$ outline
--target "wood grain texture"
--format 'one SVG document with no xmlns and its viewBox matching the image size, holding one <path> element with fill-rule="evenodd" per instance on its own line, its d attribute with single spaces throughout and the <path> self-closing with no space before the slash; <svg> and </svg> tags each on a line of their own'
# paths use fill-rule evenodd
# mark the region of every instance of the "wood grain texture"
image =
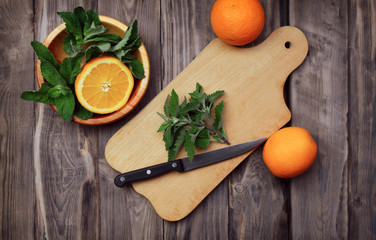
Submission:
<svg viewBox="0 0 376 240">
<path fill-rule="evenodd" d="M 20 97 L 22 91 L 34 88 L 34 76 L 30 74 L 33 70 L 33 65 L 31 64 L 34 60 L 29 41 L 33 39 L 33 4 L 29 1 L 18 0 L 10 2 L 6 1 L 0 1 L 0 65 L 0 82 L 1 86 L 0 93 L 0 186 L 0 239 L 21 239 L 25 236 L 33 236 L 36 222 L 34 206 L 35 206 L 36 190 L 33 180 L 33 143 L 32 139 L 34 130 L 34 104 L 29 102 L 25 103 Z M 24 121 L 24 119 L 30 119 L 30 121 Z"/>
<path fill-rule="evenodd" d="M 100 234 L 99 203 L 98 164 L 95 160 L 98 153 L 97 142 L 98 129 L 90 129 L 71 122 L 66 122 L 48 106 L 41 104 L 36 104 L 37 119 L 34 140 L 34 157 L 36 177 L 38 184 L 38 206 L 41 211 L 40 218 L 44 228 L 43 236 L 48 239 L 98 239 Z M 49 32 L 62 22 L 61 18 L 55 13 L 59 11 L 72 11 L 78 4 L 88 9 L 97 7 L 89 3 L 70 1 L 59 2 L 45 1 L 35 2 L 35 40 L 43 41 Z"/>
<path fill-rule="evenodd" d="M 348 105 L 348 57 L 347 40 L 348 36 L 347 27 L 348 22 L 347 11 L 347 3 L 343 1 L 311 1 L 307 2 L 299 1 L 290 1 L 290 24 L 301 28 L 309 40 L 309 56 L 304 64 L 291 75 L 290 92 L 290 106 L 293 113 L 291 125 L 306 128 L 312 135 L 318 146 L 318 154 L 316 160 L 310 169 L 304 174 L 291 180 L 291 238 L 296 239 L 348 239 L 348 233 L 348 147 L 348 131 L 347 127 Z"/>
<path fill-rule="evenodd" d="M 287 196 L 287 182 L 277 178 L 271 174 L 263 162 L 262 157 L 262 148 L 260 147 L 254 151 L 251 155 L 230 174 L 229 181 L 229 235 L 231 239 L 288 239 L 288 214 L 287 203 L 289 196 Z M 256 41 L 250 44 L 254 46 L 262 42 L 272 32 L 281 25 L 280 16 L 283 6 L 281 6 L 279 1 L 266 1 L 261 1 L 264 8 L 266 19 L 264 28 L 262 33 Z"/>
<path fill-rule="evenodd" d="M 114 186 L 113 180 L 117 173 L 109 166 L 104 157 L 104 148 L 109 138 L 120 128 L 136 115 L 161 89 L 160 81 L 161 83 L 160 30 L 160 3 L 157 1 L 111 1 L 111 5 L 106 1 L 98 1 L 98 12 L 104 15 L 111 16 L 129 25 L 137 18 L 139 25 L 139 34 L 149 54 L 151 75 L 147 92 L 141 102 L 131 114 L 115 123 L 107 126 L 103 126 L 98 139 L 100 147 L 99 165 L 101 196 L 101 235 L 102 239 L 163 239 L 163 220 L 159 218 L 152 206 L 144 197 L 135 192 L 131 186 L 124 189 L 119 189 Z"/>
<path fill-rule="evenodd" d="M 291 117 L 283 99 L 283 86 L 287 77 L 305 58 L 308 48 L 307 41 L 304 35 L 299 29 L 292 27 L 284 27 L 276 30 L 261 44 L 255 47 L 246 49 L 239 48 L 228 45 L 218 39 L 214 39 L 178 76 L 134 118 L 117 132 L 109 141 L 105 150 L 106 159 L 113 168 L 121 172 L 126 172 L 164 162 L 167 156 L 162 139 L 162 133 L 155 132 L 161 122 L 160 118 L 155 112 L 163 112 L 163 105 L 167 96 L 173 89 L 182 96 L 187 96 L 193 89 L 198 78 L 206 92 L 210 93 L 220 89 L 226 89 L 226 93 L 222 99 L 227 103 L 223 115 L 227 133 L 231 136 L 229 140 L 234 144 L 269 136 L 285 124 Z M 146 180 L 132 183 L 136 191 L 147 197 L 152 203 L 157 212 L 162 218 L 172 221 L 180 220 L 194 209 L 247 155 L 243 154 L 230 160 L 182 174 L 174 172 L 155 178 L 151 181 Z M 222 148 L 223 144 L 213 143 L 204 151 L 209 151 Z M 186 152 L 180 151 L 177 158 L 186 156 Z M 291 42 L 291 48 L 285 48 L 285 42 Z M 237 84 L 233 84 L 229 79 L 236 80 Z M 135 157 L 140 161 L 132 161 Z M 227 59 L 234 59 L 230 63 Z M 131 134 L 133 138 L 126 138 Z M 150 146 L 146 150 L 144 146 Z M 185 83 L 192 83 L 191 86 Z"/>
<path fill-rule="evenodd" d="M 190 1 L 161 1 L 161 12 L 166 14 L 161 14 L 161 26 L 162 40 L 161 44 L 162 48 L 163 66 L 163 88 L 174 79 L 201 51 L 215 36 L 210 24 L 210 10 L 215 1 L 202 1 L 198 2 Z M 226 239 L 228 236 L 228 200 L 228 187 L 227 178 L 216 188 L 194 211 L 181 221 L 175 222 L 164 221 L 164 239 Z"/>
<path fill-rule="evenodd" d="M 376 5 L 374 1 L 350 1 L 349 12 L 349 101 L 349 128 L 349 185 L 349 239 L 376 239 L 376 147 L 376 77 L 375 73 L 376 67 Z"/>
<path fill-rule="evenodd" d="M 292 113 L 291 125 L 307 128 L 318 144 L 319 155 L 311 169 L 302 176 L 289 180 L 281 180 L 272 176 L 262 163 L 261 148 L 256 151 L 240 165 L 206 197 L 190 215 L 177 222 L 165 221 L 158 216 L 149 201 L 130 186 L 120 189 L 114 186 L 113 179 L 118 172 L 111 168 L 104 158 L 104 150 L 108 139 L 133 118 L 194 59 L 201 50 L 214 38 L 209 19 L 213 1 L 167 1 L 119 1 L 98 0 L 88 1 L 29 0 L 0 0 L 0 103 L 0 239 L 270 239 L 376 239 L 375 185 L 376 173 L 375 147 L 376 143 L 376 79 L 375 4 L 373 0 L 327 1 L 281 1 L 261 0 L 266 12 L 266 25 L 262 36 L 249 46 L 256 45 L 281 23 L 295 25 L 307 35 L 310 46 L 309 55 L 301 67 L 294 71 L 285 86 L 285 94 Z M 35 56 L 30 45 L 31 40 L 43 41 L 49 32 L 62 22 L 56 11 L 71 11 L 79 5 L 129 24 L 135 18 L 139 19 L 140 33 L 150 57 L 151 77 L 146 95 L 132 113 L 115 123 L 98 127 L 83 126 L 65 122 L 49 106 L 20 100 L 21 91 L 37 89 L 35 74 Z"/>
</svg>

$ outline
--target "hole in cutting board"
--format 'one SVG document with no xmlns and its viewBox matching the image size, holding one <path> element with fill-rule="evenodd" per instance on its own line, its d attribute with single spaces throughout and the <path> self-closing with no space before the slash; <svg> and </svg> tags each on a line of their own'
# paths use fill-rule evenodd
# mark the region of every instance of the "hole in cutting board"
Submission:
<svg viewBox="0 0 376 240">
<path fill-rule="evenodd" d="M 291 43 L 292 42 L 288 41 L 286 42 L 285 43 L 285 48 L 289 49 L 291 47 Z"/>
</svg>

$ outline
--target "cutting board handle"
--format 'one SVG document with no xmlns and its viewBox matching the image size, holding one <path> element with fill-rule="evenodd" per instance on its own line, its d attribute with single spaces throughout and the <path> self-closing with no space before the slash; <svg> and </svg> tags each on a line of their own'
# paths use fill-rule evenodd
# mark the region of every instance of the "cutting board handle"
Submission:
<svg viewBox="0 0 376 240">
<path fill-rule="evenodd" d="M 261 59 L 262 63 L 268 64 L 273 63 L 272 67 L 278 69 L 278 72 L 287 76 L 295 69 L 301 64 L 306 57 L 308 52 L 308 42 L 306 37 L 302 31 L 295 27 L 291 26 L 284 26 L 277 29 L 270 34 L 266 40 L 257 46 L 249 49 L 249 51 L 253 51 L 263 49 L 263 54 L 265 55 Z M 283 79 L 284 81 L 287 79 Z"/>
</svg>

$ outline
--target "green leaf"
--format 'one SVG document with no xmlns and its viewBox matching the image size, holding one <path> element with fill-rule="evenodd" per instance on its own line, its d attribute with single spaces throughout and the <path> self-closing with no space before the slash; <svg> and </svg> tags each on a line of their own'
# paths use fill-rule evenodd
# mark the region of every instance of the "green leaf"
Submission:
<svg viewBox="0 0 376 240">
<path fill-rule="evenodd" d="M 129 68 L 134 76 L 135 77 L 138 79 L 143 79 L 145 77 L 144 72 L 144 68 L 141 62 L 137 60 L 132 60 L 128 65 Z"/>
<path fill-rule="evenodd" d="M 32 101 L 49 104 L 55 104 L 55 100 L 50 97 L 49 98 L 48 91 L 54 86 L 49 83 L 45 82 L 46 83 L 42 83 L 41 87 L 39 90 L 35 91 L 26 91 L 22 93 L 21 97 L 23 100 Z"/>
<path fill-rule="evenodd" d="M 202 149 L 206 149 L 208 146 L 210 142 L 210 134 L 208 130 L 206 129 L 202 129 L 198 134 L 197 139 L 196 137 L 195 145 L 200 148 Z"/>
<path fill-rule="evenodd" d="M 117 35 L 113 34 L 105 34 L 92 38 L 85 40 L 85 43 L 92 42 L 101 42 L 118 43 L 120 40 L 121 42 L 121 37 Z"/>
<path fill-rule="evenodd" d="M 180 128 L 178 131 L 176 139 L 173 145 L 174 146 L 170 148 L 168 152 L 168 161 L 172 161 L 175 160 L 176 156 L 179 151 L 181 147 L 184 143 L 185 139 L 185 136 L 186 132 L 184 128 Z"/>
<path fill-rule="evenodd" d="M 57 98 L 63 95 L 63 96 L 67 95 L 71 91 L 69 87 L 61 85 L 58 85 L 48 90 L 48 96 L 52 98 Z"/>
<path fill-rule="evenodd" d="M 213 103 L 217 98 L 223 94 L 224 94 L 224 92 L 222 89 L 221 91 L 217 91 L 207 96 L 206 101 L 210 102 L 208 103 Z"/>
<path fill-rule="evenodd" d="M 91 10 L 87 10 L 89 11 L 86 11 L 87 19 L 88 26 L 91 26 L 93 22 L 96 25 L 101 25 L 100 18 L 99 20 L 99 16 L 95 11 Z"/>
<path fill-rule="evenodd" d="M 78 45 L 82 45 L 83 41 L 82 32 L 80 21 L 79 19 L 74 13 L 70 12 L 58 12 L 57 14 L 62 18 L 66 25 L 66 32 L 73 34 L 76 40 L 76 42 Z"/>
<path fill-rule="evenodd" d="M 43 77 L 50 83 L 54 86 L 58 85 L 62 85 L 65 86 L 66 84 L 65 80 L 62 77 L 58 71 L 51 63 L 44 61 L 42 61 L 40 66 Z"/>
<path fill-rule="evenodd" d="M 184 114 L 185 114 L 191 111 L 196 110 L 200 107 L 200 102 L 196 101 L 193 101 L 186 104 L 186 105 L 181 107 L 179 111 L 179 113 Z"/>
<path fill-rule="evenodd" d="M 91 27 L 85 32 L 84 33 L 85 38 L 84 39 L 85 44 L 88 41 L 86 40 L 92 38 L 90 37 L 95 37 L 97 35 L 102 34 L 108 32 L 109 29 L 104 27 L 103 25 L 97 25 L 97 26 L 92 23 Z"/>
<path fill-rule="evenodd" d="M 168 121 L 168 118 L 162 114 L 158 112 L 156 113 L 166 121 Z"/>
<path fill-rule="evenodd" d="M 166 122 L 163 122 L 157 132 L 160 132 L 166 130 L 164 129 L 168 129 L 166 128 L 170 126 L 169 122 L 165 121 Z"/>
<path fill-rule="evenodd" d="M 174 89 L 173 89 L 171 93 L 171 95 L 169 99 L 169 112 L 172 117 L 176 117 L 177 115 L 177 113 L 179 105 L 179 98 L 177 94 Z"/>
<path fill-rule="evenodd" d="M 195 146 L 193 140 L 192 142 L 192 138 L 189 132 L 186 132 L 185 135 L 185 140 L 184 144 L 185 150 L 186 151 L 190 161 L 192 161 L 194 157 L 195 151 Z"/>
<path fill-rule="evenodd" d="M 76 76 L 81 72 L 81 62 L 83 57 L 80 55 L 79 55 L 75 57 L 69 57 L 64 59 L 62 64 L 60 68 L 60 72 L 61 76 L 65 79 L 68 84 L 74 84 Z"/>
<path fill-rule="evenodd" d="M 76 100 L 76 105 L 74 111 L 74 115 L 81 119 L 86 120 L 92 117 L 93 115 L 94 114 L 90 111 L 86 109 Z"/>
<path fill-rule="evenodd" d="M 79 44 L 78 46 L 75 38 L 72 33 L 68 33 L 67 38 L 66 36 L 63 40 L 63 49 L 66 53 L 72 57 L 75 56 L 81 52 L 82 48 Z"/>
<path fill-rule="evenodd" d="M 215 108 L 215 119 L 213 125 L 214 129 L 216 129 L 218 131 L 222 129 L 223 127 L 223 121 L 222 116 L 224 105 L 223 101 L 222 100 Z"/>
<path fill-rule="evenodd" d="M 49 63 L 53 66 L 58 69 L 59 68 L 59 64 L 56 60 L 52 53 L 51 53 L 47 47 L 46 47 L 41 43 L 37 41 L 32 41 L 31 44 L 39 60 L 42 62 L 44 61 Z"/>
<path fill-rule="evenodd" d="M 58 112 L 60 116 L 62 116 L 64 120 L 69 121 L 73 120 L 72 119 L 72 117 L 75 107 L 75 98 L 71 90 L 69 92 L 66 96 L 62 95 L 59 97 L 55 99 L 55 100 L 57 111 Z"/>
<path fill-rule="evenodd" d="M 130 50 L 126 50 L 125 52 L 124 50 L 124 57 L 123 55 L 122 60 L 131 60 L 135 59 L 135 56 L 129 53 Z"/>
<path fill-rule="evenodd" d="M 133 42 L 138 36 L 138 31 L 137 20 L 135 20 L 127 29 L 121 41 L 111 48 L 110 51 L 116 51 L 123 48 L 127 44 Z"/>
<path fill-rule="evenodd" d="M 74 9 L 74 13 L 78 18 L 79 22 L 81 26 L 81 30 L 82 28 L 83 30 L 84 24 L 87 18 L 85 10 L 80 6 Z"/>
<path fill-rule="evenodd" d="M 172 145 L 174 141 L 174 137 L 172 132 L 172 128 L 170 125 L 165 131 L 163 137 L 164 142 L 165 140 L 165 147 L 167 151 Z"/>
<path fill-rule="evenodd" d="M 100 43 L 93 45 L 92 45 L 86 49 L 85 54 L 85 62 L 87 62 L 91 60 L 93 58 L 98 56 L 102 53 L 107 52 L 111 45 L 109 44 L 111 43 L 104 42 L 100 42 Z"/>
<path fill-rule="evenodd" d="M 168 116 L 170 115 L 169 108 L 169 99 L 170 95 L 169 94 L 166 98 L 163 108 L 164 109 L 164 113 L 167 117 Z"/>
</svg>

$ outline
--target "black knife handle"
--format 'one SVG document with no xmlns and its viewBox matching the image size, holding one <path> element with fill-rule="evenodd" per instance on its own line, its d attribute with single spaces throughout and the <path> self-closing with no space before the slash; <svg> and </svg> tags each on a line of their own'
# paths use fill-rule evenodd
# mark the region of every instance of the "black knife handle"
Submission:
<svg viewBox="0 0 376 240">
<path fill-rule="evenodd" d="M 174 170 L 179 172 L 183 171 L 182 165 L 180 159 L 177 160 L 160 164 L 144 168 L 121 174 L 115 177 L 114 181 L 115 185 L 119 187 L 123 187 L 126 183 L 142 180 L 151 178 Z"/>
</svg>

